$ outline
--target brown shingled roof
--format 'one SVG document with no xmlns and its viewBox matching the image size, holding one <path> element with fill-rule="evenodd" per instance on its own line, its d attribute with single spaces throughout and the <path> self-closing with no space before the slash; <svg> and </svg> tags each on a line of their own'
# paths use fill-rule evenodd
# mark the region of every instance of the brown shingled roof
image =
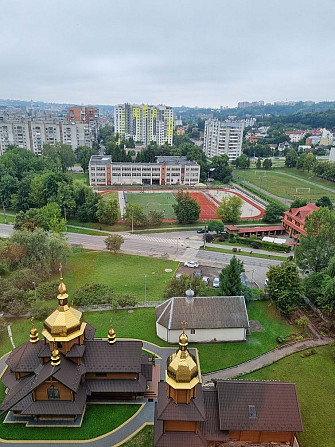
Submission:
<svg viewBox="0 0 335 447">
<path fill-rule="evenodd" d="M 173 297 L 156 307 L 156 322 L 170 330 L 180 329 L 180 321 L 184 320 L 188 322 L 188 329 L 227 328 L 238 328 L 242 327 L 249 328 L 249 322 L 244 297 L 242 296 L 230 296 L 228 297 L 217 296 L 213 297 L 197 297 L 188 303 L 184 297 Z"/>
<path fill-rule="evenodd" d="M 205 421 L 205 413 L 202 387 L 199 383 L 196 388 L 196 397 L 191 399 L 190 404 L 183 404 L 181 403 L 175 404 L 172 399 L 167 397 L 167 384 L 164 382 L 159 382 L 158 387 L 157 416 L 158 419 L 164 420 L 187 421 Z"/>
<path fill-rule="evenodd" d="M 16 372 L 33 372 L 35 368 L 39 365 L 39 361 L 38 354 L 44 346 L 44 342 L 40 340 L 36 343 L 32 343 L 29 341 L 27 341 L 18 347 L 13 350 L 6 361 L 6 362 L 11 369 Z"/>
<path fill-rule="evenodd" d="M 141 359 L 142 341 L 128 341 L 118 340 L 113 345 L 104 340 L 95 340 L 93 341 L 86 341 L 86 348 L 83 359 L 87 372 L 141 372 Z"/>
<path fill-rule="evenodd" d="M 91 393 L 139 393 L 144 393 L 146 390 L 146 379 L 141 373 L 139 376 L 139 380 L 131 380 L 117 379 L 113 380 L 97 379 L 90 379 L 86 381 L 86 385 L 87 385 Z"/>
<path fill-rule="evenodd" d="M 208 441 L 225 441 L 229 440 L 229 431 L 225 430 L 220 430 L 219 410 L 218 399 L 218 394 L 217 389 L 213 388 L 208 388 L 204 387 L 203 390 L 204 402 L 206 417 L 206 421 L 200 424 L 200 428 L 201 432 L 205 435 Z"/>
<path fill-rule="evenodd" d="M 261 382 L 232 380 L 230 381 L 217 381 L 220 427 L 221 430 L 242 430 L 265 431 L 285 431 L 298 432 L 303 430 L 302 422 L 300 412 L 296 391 L 295 384 L 280 382 Z"/>
</svg>

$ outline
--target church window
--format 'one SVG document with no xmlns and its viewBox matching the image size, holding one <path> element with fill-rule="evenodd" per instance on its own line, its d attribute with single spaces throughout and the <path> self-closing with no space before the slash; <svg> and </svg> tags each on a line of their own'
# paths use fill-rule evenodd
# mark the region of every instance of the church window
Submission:
<svg viewBox="0 0 335 447">
<path fill-rule="evenodd" d="M 57 388 L 53 385 L 51 385 L 48 389 L 48 399 L 59 399 L 59 389 Z"/>
</svg>

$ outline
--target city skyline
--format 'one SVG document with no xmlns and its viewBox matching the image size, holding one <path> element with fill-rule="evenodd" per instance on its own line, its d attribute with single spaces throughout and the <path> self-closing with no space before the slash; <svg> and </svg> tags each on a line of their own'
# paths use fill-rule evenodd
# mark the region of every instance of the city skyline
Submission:
<svg viewBox="0 0 335 447">
<path fill-rule="evenodd" d="M 224 1 L 212 0 L 206 3 L 186 0 L 179 2 L 172 0 L 168 4 L 147 0 L 136 2 L 132 0 L 116 3 L 103 0 L 97 4 L 60 1 L 56 4 L 39 0 L 32 3 L 15 0 L 2 5 L 2 14 L 5 19 L 1 31 L 3 43 L 2 62 L 3 69 L 0 73 L 0 98 L 6 98 L 61 103 L 93 104 L 144 103 L 177 106 L 204 107 L 237 106 L 238 101 L 261 101 L 269 102 L 291 100 L 331 101 L 335 75 L 335 64 L 330 56 L 334 48 L 332 36 L 332 20 L 335 10 L 335 4 L 328 0 L 321 0 L 316 4 L 310 0 L 290 2 L 286 0 L 269 2 L 257 0 L 251 4 L 238 0 L 233 4 Z"/>
</svg>

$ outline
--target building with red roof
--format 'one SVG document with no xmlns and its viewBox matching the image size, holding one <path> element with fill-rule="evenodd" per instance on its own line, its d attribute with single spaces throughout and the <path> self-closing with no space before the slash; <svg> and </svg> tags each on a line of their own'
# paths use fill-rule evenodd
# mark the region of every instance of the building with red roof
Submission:
<svg viewBox="0 0 335 447">
<path fill-rule="evenodd" d="M 305 225 L 305 218 L 313 212 L 319 209 L 319 207 L 312 203 L 308 203 L 308 204 L 302 207 L 298 208 L 292 208 L 284 213 L 284 217 L 283 218 L 282 223 L 285 229 L 289 236 L 295 239 L 299 240 L 301 234 L 306 236 Z"/>
</svg>

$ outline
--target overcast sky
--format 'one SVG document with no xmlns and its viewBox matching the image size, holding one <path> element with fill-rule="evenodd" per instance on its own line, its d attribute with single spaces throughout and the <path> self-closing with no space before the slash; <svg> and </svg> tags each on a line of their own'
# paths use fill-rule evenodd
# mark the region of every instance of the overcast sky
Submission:
<svg viewBox="0 0 335 447">
<path fill-rule="evenodd" d="M 223 105 L 236 106 L 238 101 L 317 100 L 335 101 L 335 0 L 94 0 L 0 0 L 1 12 L 0 35 L 1 39 L 0 60 L 0 98 L 35 100 L 84 104 L 113 104 L 125 102 L 216 107 Z"/>
</svg>

